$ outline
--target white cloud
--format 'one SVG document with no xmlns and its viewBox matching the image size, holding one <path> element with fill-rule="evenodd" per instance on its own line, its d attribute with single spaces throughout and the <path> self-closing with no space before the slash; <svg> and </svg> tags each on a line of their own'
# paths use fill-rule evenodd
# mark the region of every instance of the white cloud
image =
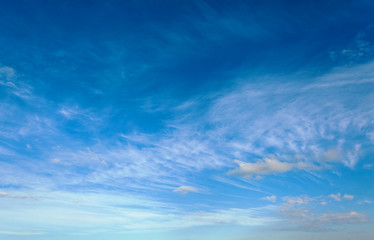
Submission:
<svg viewBox="0 0 374 240">
<path fill-rule="evenodd" d="M 225 210 L 218 210 L 209 212 L 207 211 L 192 212 L 183 214 L 159 214 L 144 216 L 142 222 L 136 221 L 129 221 L 125 226 L 126 229 L 173 229 L 190 227 L 201 226 L 227 225 L 246 226 L 260 226 L 279 221 L 275 218 L 262 216 L 266 210 L 264 209 L 246 209 L 232 208 Z"/>
<path fill-rule="evenodd" d="M 344 194 L 343 197 L 343 199 L 348 200 L 353 200 L 354 198 L 354 196 L 352 195 Z"/>
<path fill-rule="evenodd" d="M 359 201 L 358 204 L 373 204 L 374 202 L 374 201 L 365 199 L 366 200 Z"/>
<path fill-rule="evenodd" d="M 344 49 L 337 51 L 331 51 L 330 54 L 331 59 L 335 61 L 341 61 L 345 62 L 354 63 L 370 57 L 372 56 L 374 51 L 374 47 L 373 44 L 365 39 L 365 36 L 371 27 L 367 28 L 363 31 L 357 34 L 354 41 L 348 46 L 347 45 Z"/>
<path fill-rule="evenodd" d="M 360 144 L 356 144 L 354 148 L 354 150 L 349 151 L 347 154 L 347 156 L 344 162 L 345 165 L 350 168 L 354 168 L 354 167 L 357 163 L 359 159 L 361 145 Z"/>
<path fill-rule="evenodd" d="M 342 199 L 347 200 L 353 200 L 354 198 L 354 196 L 352 195 L 344 194 L 342 197 L 340 193 L 336 193 L 338 194 L 331 194 L 327 197 L 330 198 L 336 201 L 341 201 Z"/>
<path fill-rule="evenodd" d="M 106 114 L 102 112 L 100 114 L 96 113 L 96 115 L 92 110 L 88 109 L 84 109 L 80 107 L 76 104 L 70 104 L 72 105 L 65 104 L 65 105 L 61 107 L 58 111 L 59 114 L 63 115 L 66 119 L 71 120 L 78 120 L 84 123 L 85 128 L 90 129 L 95 129 L 100 122 L 106 117 Z"/>
<path fill-rule="evenodd" d="M 223 183 L 231 185 L 239 188 L 244 189 L 255 191 L 263 193 L 268 193 L 262 190 L 257 187 L 249 186 L 251 185 L 239 183 L 235 181 L 231 178 L 224 178 L 220 176 L 214 176 L 212 179 L 221 183 Z M 258 178 L 257 180 L 259 180 Z"/>
<path fill-rule="evenodd" d="M 0 219 L 0 224 L 9 223 L 13 224 L 9 232 L 20 232 L 21 229 L 32 229 L 36 232 L 41 231 L 53 232 L 54 230 L 63 228 L 66 230 L 79 232 L 83 229 L 88 232 L 96 231 L 97 229 L 114 231 L 133 230 L 172 229 L 200 226 L 227 225 L 256 226 L 265 225 L 278 220 L 268 216 L 272 209 L 268 208 L 216 208 L 212 210 L 192 211 L 183 208 L 179 208 L 176 203 L 153 200 L 147 196 L 127 194 L 120 195 L 116 192 L 97 191 L 77 192 L 53 191 L 49 191 L 42 192 L 37 192 L 43 201 L 39 201 L 32 204 L 28 204 L 12 201 L 2 202 L 2 208 L 0 208 L 0 214 L 4 217 Z"/>
<path fill-rule="evenodd" d="M 196 188 L 191 186 L 181 186 L 177 188 L 172 191 L 180 194 L 186 194 L 190 192 L 198 192 L 200 191 Z"/>
<path fill-rule="evenodd" d="M 71 119 L 75 114 L 76 116 L 77 112 L 72 110 L 73 109 L 69 109 L 63 108 L 58 111 L 61 114 L 65 117 L 69 119 Z"/>
<path fill-rule="evenodd" d="M 354 223 L 359 223 L 366 222 L 368 219 L 367 215 L 363 213 L 360 213 L 353 211 L 349 212 L 343 213 L 325 213 L 320 216 L 319 215 L 319 220 L 323 223 L 339 224 Z"/>
<path fill-rule="evenodd" d="M 263 225 L 267 223 L 279 221 L 274 218 L 261 216 L 259 213 L 266 212 L 266 209 L 250 209 L 230 208 L 232 209 L 213 211 L 215 212 L 198 212 L 186 215 L 187 216 L 182 217 L 182 221 L 186 222 L 185 225 L 195 226 L 214 225 L 231 225 L 252 226 L 256 226 Z M 255 219 L 257 215 L 258 219 Z"/>
<path fill-rule="evenodd" d="M 373 101 L 368 95 L 356 94 L 361 87 L 371 88 L 374 75 L 371 70 L 374 65 L 374 61 L 359 67 L 338 69 L 318 78 L 305 78 L 305 82 L 293 82 L 281 83 L 282 77 L 271 78 L 265 83 L 260 82 L 240 84 L 233 88 L 205 96 L 198 96 L 171 107 L 175 119 L 168 119 L 162 133 L 153 134 L 133 133 L 126 132 L 121 139 L 98 139 L 97 135 L 92 134 L 92 141 L 88 143 L 78 141 L 59 128 L 58 117 L 83 120 L 81 126 L 92 126 L 93 132 L 100 131 L 100 126 L 88 124 L 86 120 L 97 120 L 98 113 L 89 109 L 82 109 L 76 104 L 64 104 L 48 118 L 35 115 L 27 115 L 22 120 L 12 119 L 12 126 L 16 126 L 5 134 L 25 137 L 36 135 L 45 140 L 33 145 L 33 149 L 39 149 L 45 143 L 53 142 L 58 148 L 46 148 L 42 155 L 46 159 L 54 159 L 64 165 L 84 167 L 88 169 L 87 173 L 65 176 L 60 172 L 56 175 L 62 178 L 61 184 L 75 183 L 83 181 L 122 186 L 124 182 L 141 187 L 140 179 L 151 179 L 153 185 L 168 182 L 161 187 L 172 189 L 176 184 L 181 185 L 185 184 L 180 179 L 186 177 L 186 173 L 199 172 L 205 169 L 231 168 L 230 173 L 256 179 L 268 174 L 287 173 L 291 171 L 304 170 L 311 171 L 330 168 L 337 164 L 342 163 L 349 167 L 357 166 L 362 149 L 369 149 L 366 145 L 373 137 L 365 135 L 374 123 Z M 7 111 L 3 118 L 12 115 L 22 116 L 22 109 L 13 110 L 3 107 Z M 274 158 L 268 157 L 254 162 L 247 160 L 269 155 L 269 149 L 278 154 Z M 240 166 L 235 170 L 231 159 L 241 159 L 235 162 Z M 340 94 L 342 90 L 348 90 L 344 98 Z M 322 161 L 323 156 L 327 161 Z"/>
<path fill-rule="evenodd" d="M 9 81 L 15 77 L 16 75 L 15 70 L 13 68 L 6 66 L 2 66 L 4 67 L 0 67 L 0 84 L 6 84 L 5 80 L 6 81 Z"/>
<path fill-rule="evenodd" d="M 297 169 L 301 170 L 310 169 L 314 169 L 315 167 L 308 164 L 304 162 L 300 162 L 292 163 L 279 161 L 278 159 L 274 158 L 265 158 L 261 160 L 254 163 L 243 162 L 238 160 L 233 161 L 238 164 L 239 168 L 235 170 L 229 171 L 228 174 L 235 174 L 240 175 L 246 177 L 250 177 L 253 175 L 262 175 L 278 173 L 282 173 Z"/>
<path fill-rule="evenodd" d="M 310 84 L 299 84 L 294 83 L 280 84 L 273 82 L 249 84 L 244 84 L 214 100 L 206 116 L 208 124 L 220 127 L 210 132 L 211 136 L 222 141 L 231 136 L 236 136 L 228 141 L 226 145 L 220 144 L 237 159 L 244 159 L 251 155 L 260 156 L 266 156 L 268 148 L 274 152 L 288 152 L 287 156 L 277 156 L 281 162 L 292 162 L 295 155 L 301 156 L 304 161 L 310 163 L 317 162 L 323 168 L 328 168 L 342 162 L 345 166 L 352 168 L 357 165 L 360 157 L 357 150 L 364 148 L 362 144 L 368 145 L 372 140 L 369 130 L 374 124 L 373 100 L 370 91 L 363 97 L 358 94 L 363 87 L 372 89 L 374 82 L 374 75 L 371 70 L 374 66 L 374 62 L 362 66 L 336 69 L 330 73 L 315 79 L 310 79 Z M 348 92 L 343 96 L 338 94 L 342 90 Z M 283 166 L 287 169 L 291 166 Z M 356 136 L 358 140 L 351 137 Z"/>
<path fill-rule="evenodd" d="M 162 133 L 152 134 L 127 134 L 112 141 L 105 139 L 89 142 L 77 142 L 73 137 L 59 138 L 65 134 L 52 119 L 59 117 L 54 115 L 50 118 L 34 115 L 29 115 L 22 119 L 11 119 L 11 125 L 17 126 L 12 131 L 24 137 L 35 134 L 39 140 L 33 142 L 33 149 L 38 149 L 41 145 L 45 151 L 41 156 L 56 163 L 52 168 L 46 163 L 34 164 L 34 172 L 40 173 L 41 166 L 45 174 L 35 174 L 32 169 L 28 172 L 14 168 L 9 171 L 2 166 L 2 181 L 9 185 L 29 186 L 30 182 L 48 187 L 89 185 L 98 183 L 118 189 L 129 188 L 152 190 L 165 189 L 179 193 L 198 192 L 196 188 L 183 185 L 190 172 L 198 174 L 205 169 L 221 169 L 233 166 L 231 159 L 242 159 L 246 161 L 236 161 L 239 167 L 229 173 L 249 177 L 260 178 L 264 175 L 282 173 L 299 170 L 312 170 L 329 167 L 340 162 L 351 168 L 357 165 L 361 152 L 373 138 L 366 130 L 374 125 L 373 99 L 361 93 L 360 88 L 372 89 L 373 69 L 374 63 L 367 64 L 362 75 L 361 68 L 352 68 L 326 75 L 322 79 L 309 79 L 311 84 L 290 83 L 284 84 L 279 81 L 270 81 L 265 84 L 257 83 L 240 85 L 234 89 L 204 98 L 193 104 L 182 103 L 175 116 L 175 120 L 170 120 Z M 68 118 L 96 119 L 97 114 L 71 106 L 63 106 L 59 113 Z M 295 207 L 308 205 L 312 200 L 305 197 L 287 198 L 285 205 Z M 203 222 L 212 224 L 219 215 L 227 216 L 225 223 L 235 222 L 234 218 L 215 210 L 215 213 L 206 213 Z M 288 209 L 289 216 L 307 216 L 312 219 L 309 209 Z M 283 156 L 269 157 L 253 162 L 245 162 L 258 156 L 268 156 L 269 149 L 278 153 L 288 153 Z M 18 112 L 3 106 L 1 108 L 12 113 L 0 115 L 8 121 L 10 115 L 23 116 L 20 108 Z M 327 197 L 339 202 L 342 198 L 349 201 L 351 194 L 343 197 L 338 193 Z M 344 215 L 325 214 L 323 219 L 344 219 Z M 48 140 L 60 146 L 53 148 L 43 146 Z M 356 218 L 361 215 L 350 212 L 346 218 Z M 86 169 L 85 172 L 74 172 L 74 167 Z M 186 219 L 194 219 L 195 214 L 186 214 Z M 325 157 L 327 164 L 321 161 L 321 156 Z M 11 198 L 9 194 L 2 194 L 4 198 Z M 132 213 L 140 217 L 146 213 Z M 341 92 L 346 92 L 345 96 L 341 97 Z M 252 222 L 251 218 L 242 221 Z M 145 178 L 148 184 L 144 185 Z M 233 182 L 238 186 L 246 188 Z"/>
<path fill-rule="evenodd" d="M 309 210 L 303 209 L 293 209 L 288 211 L 286 215 L 283 211 L 284 216 L 288 218 L 288 222 L 292 224 L 297 226 L 296 229 L 306 231 L 324 231 L 330 228 L 333 228 L 338 225 L 366 223 L 368 220 L 368 216 L 364 213 L 359 213 L 354 211 L 348 212 L 338 212 L 340 213 L 327 212 L 320 214 L 309 213 Z"/>
<path fill-rule="evenodd" d="M 284 205 L 288 207 L 292 207 L 297 206 L 309 204 L 310 202 L 314 201 L 314 199 L 306 196 L 298 197 L 294 197 L 286 196 L 288 197 L 283 197 L 282 200 L 284 201 Z"/>
<path fill-rule="evenodd" d="M 36 200 L 39 198 L 32 196 L 19 194 L 15 194 L 6 192 L 0 192 L 0 197 L 7 198 L 25 199 L 31 199 Z"/>
<path fill-rule="evenodd" d="M 36 235 L 43 235 L 47 233 L 45 232 L 20 232 L 22 231 L 17 232 L 5 231 L 0 231 L 0 234 L 5 235 L 19 235 L 23 236 Z"/>
<path fill-rule="evenodd" d="M 2 85 L 8 88 L 7 90 L 11 93 L 28 102 L 29 104 L 41 99 L 39 99 L 32 93 L 32 87 L 24 82 L 20 81 L 15 81 L 17 80 L 17 76 L 16 72 L 13 68 L 5 66 L 4 67 L 0 67 L 0 85 Z"/>
<path fill-rule="evenodd" d="M 272 196 L 267 196 L 260 199 L 265 200 L 273 202 L 276 202 L 277 198 L 275 195 L 270 195 Z"/>
<path fill-rule="evenodd" d="M 57 158 L 54 158 L 50 160 L 52 163 L 59 164 L 61 163 L 61 159 Z"/>
<path fill-rule="evenodd" d="M 341 194 L 339 193 L 335 194 L 330 194 L 328 197 L 336 201 L 341 201 Z"/>
<path fill-rule="evenodd" d="M 355 211 L 343 212 L 333 212 L 329 211 L 320 213 L 319 209 L 327 204 L 324 196 L 314 197 L 302 196 L 300 197 L 285 197 L 281 199 L 285 202 L 280 206 L 279 211 L 285 218 L 293 227 L 290 227 L 286 224 L 279 228 L 284 229 L 296 229 L 306 231 L 323 231 L 327 229 L 332 228 L 337 225 L 348 224 L 353 224 L 367 222 L 368 218 L 366 213 L 359 213 Z M 328 195 L 327 197 L 335 200 L 336 201 L 341 201 L 341 193 Z M 349 200 L 353 199 L 351 195 L 347 195 Z"/>
<path fill-rule="evenodd" d="M 338 161 L 341 156 L 341 154 L 339 150 L 337 149 L 329 149 L 321 155 L 321 161 Z"/>
</svg>

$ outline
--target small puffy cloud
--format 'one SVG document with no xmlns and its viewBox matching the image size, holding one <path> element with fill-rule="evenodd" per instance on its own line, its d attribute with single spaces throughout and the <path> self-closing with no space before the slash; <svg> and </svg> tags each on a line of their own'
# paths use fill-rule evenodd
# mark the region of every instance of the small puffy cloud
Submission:
<svg viewBox="0 0 374 240">
<path fill-rule="evenodd" d="M 354 196 L 352 195 L 344 194 L 343 199 L 348 200 L 353 200 L 354 198 Z"/>
<path fill-rule="evenodd" d="M 250 177 L 253 175 L 265 175 L 277 173 L 282 173 L 290 171 L 296 169 L 310 169 L 315 167 L 304 162 L 300 162 L 292 163 L 279 161 L 278 159 L 274 158 L 265 158 L 257 162 L 253 163 L 244 162 L 239 160 L 233 161 L 238 164 L 239 168 L 228 172 L 231 176 L 232 174 L 239 175 L 246 177 Z"/>
<path fill-rule="evenodd" d="M 181 186 L 177 188 L 172 191 L 180 194 L 186 194 L 190 192 L 198 192 L 200 191 L 196 188 L 191 186 Z"/>
<path fill-rule="evenodd" d="M 327 203 L 326 201 L 322 201 L 321 200 L 320 205 L 324 206 L 328 204 Z"/>
<path fill-rule="evenodd" d="M 267 196 L 260 199 L 270 201 L 272 202 L 275 202 L 277 198 L 275 195 L 270 195 L 272 196 Z"/>
<path fill-rule="evenodd" d="M 328 197 L 336 201 L 341 201 L 341 194 L 339 193 L 335 194 L 330 194 Z"/>
<path fill-rule="evenodd" d="M 298 219 L 307 218 L 309 214 L 309 210 L 304 208 L 296 208 L 288 207 L 284 205 L 281 205 L 283 206 L 279 209 L 279 213 L 283 215 L 285 217 L 292 220 L 293 219 Z"/>
<path fill-rule="evenodd" d="M 284 197 L 281 199 L 285 202 L 284 205 L 290 207 L 296 206 L 305 205 L 309 203 L 315 199 L 306 196 L 300 197 L 294 197 L 286 196 L 288 197 Z"/>
<path fill-rule="evenodd" d="M 352 195 L 344 194 L 342 197 L 340 193 L 336 193 L 338 194 L 332 194 L 328 195 L 328 198 L 330 198 L 336 201 L 341 201 L 342 199 L 347 200 L 353 200 L 354 198 L 354 196 Z"/>
<path fill-rule="evenodd" d="M 285 202 L 279 207 L 279 213 L 283 215 L 288 223 L 290 223 L 295 226 L 285 225 L 284 229 L 298 229 L 304 231 L 324 231 L 337 225 L 362 223 L 368 221 L 367 213 L 360 213 L 355 211 L 343 212 L 334 212 L 328 211 L 323 213 L 319 213 L 318 206 L 325 205 L 327 204 L 323 196 L 315 197 L 302 196 L 300 197 L 285 197 L 281 199 Z M 353 199 L 352 195 L 342 195 L 338 193 L 336 194 L 331 194 L 327 197 L 339 202 L 343 199 Z"/>
</svg>

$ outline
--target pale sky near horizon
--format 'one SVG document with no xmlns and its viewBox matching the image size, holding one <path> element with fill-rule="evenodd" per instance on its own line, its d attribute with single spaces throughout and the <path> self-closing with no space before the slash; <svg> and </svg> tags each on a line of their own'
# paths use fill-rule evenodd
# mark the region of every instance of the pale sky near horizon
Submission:
<svg viewBox="0 0 374 240">
<path fill-rule="evenodd" d="M 159 240 L 268 240 L 272 239 L 341 240 L 355 239 L 370 240 L 374 234 L 374 5 L 374 1 L 198 1 L 144 0 L 112 1 L 16 1 L 0 0 L 0 240 Z"/>
</svg>

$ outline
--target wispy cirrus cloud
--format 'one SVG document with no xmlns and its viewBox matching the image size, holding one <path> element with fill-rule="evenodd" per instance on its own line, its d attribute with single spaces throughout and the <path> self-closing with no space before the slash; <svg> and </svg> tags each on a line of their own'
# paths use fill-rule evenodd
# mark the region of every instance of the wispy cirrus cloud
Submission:
<svg viewBox="0 0 374 240">
<path fill-rule="evenodd" d="M 92 112 L 94 111 L 87 109 L 83 109 L 76 104 L 64 104 L 58 112 L 59 113 L 67 119 L 69 120 L 80 119 L 85 122 L 88 123 L 92 124 L 99 121 L 105 117 L 103 116 L 100 117 L 96 114 Z"/>
<path fill-rule="evenodd" d="M 79 132 L 84 130 L 96 140 L 100 136 L 96 134 L 110 122 L 108 117 L 100 120 L 100 124 L 88 129 L 83 126 L 91 125 L 90 119 L 97 119 L 101 112 L 94 108 L 87 110 L 71 105 L 65 105 L 50 116 L 26 115 L 24 122 L 13 118 L 14 123 L 8 129 L 8 135 L 28 137 L 42 134 L 45 141 L 52 139 L 64 139 L 65 144 L 43 151 L 42 156 L 50 161 L 53 171 L 58 172 L 61 164 L 71 166 L 70 171 L 76 167 L 86 167 L 90 169 L 79 178 L 98 183 L 113 183 L 113 179 L 120 181 L 126 176 L 135 179 L 150 178 L 156 182 L 177 172 L 183 176 L 186 172 L 198 172 L 207 169 L 235 169 L 235 163 L 240 167 L 229 173 L 248 177 L 254 175 L 267 175 L 285 173 L 292 171 L 314 171 L 329 168 L 341 164 L 352 169 L 358 164 L 360 157 L 367 152 L 372 141 L 370 129 L 373 124 L 374 115 L 370 91 L 365 95 L 360 94 L 359 102 L 357 94 L 353 89 L 369 88 L 374 84 L 370 80 L 370 72 L 361 70 L 371 68 L 373 62 L 362 66 L 337 69 L 318 78 L 309 77 L 310 83 L 299 83 L 291 80 L 286 83 L 270 81 L 265 84 L 260 83 L 240 84 L 228 90 L 213 94 L 199 97 L 199 101 L 189 100 L 173 107 L 160 111 L 171 111 L 171 118 L 166 121 L 164 131 L 160 134 L 144 133 L 118 133 L 119 139 L 115 144 L 104 137 L 99 141 L 95 140 L 89 144 L 82 142 L 72 137 L 57 120 L 62 115 L 70 119 L 74 118 L 82 122 Z M 361 84 L 352 82 L 339 86 L 340 75 L 344 78 L 346 71 Z M 167 186 L 171 189 L 187 183 L 181 181 Z M 344 90 L 349 91 L 343 99 L 339 93 Z M 322 83 L 330 83 L 322 89 L 317 85 Z M 66 169 L 56 176 L 63 176 Z M 231 159 L 239 159 L 234 163 Z"/>
<path fill-rule="evenodd" d="M 286 2 L 210 1 L 193 1 L 160 3 L 152 1 L 96 1 L 88 5 L 81 1 L 67 1 L 62 4 L 8 3 L 0 11 L 1 47 L 0 84 L 0 203 L 0 238 L 80 238 L 171 239 L 216 239 L 247 238 L 249 230 L 253 238 L 275 239 L 273 229 L 296 230 L 284 233 L 285 239 L 314 237 L 331 238 L 340 235 L 347 239 L 355 234 L 355 223 L 362 239 L 370 239 L 373 192 L 366 183 L 372 180 L 374 132 L 374 79 L 372 5 L 362 1 L 338 4 L 321 2 L 290 4 Z M 339 233 L 306 235 L 306 231 L 324 231 L 340 229 Z M 25 9 L 36 14 L 20 14 Z"/>
<path fill-rule="evenodd" d="M 1 67 L 0 68 L 0 86 L 5 87 L 8 94 L 10 94 L 30 103 L 34 104 L 41 100 L 37 96 L 33 94 L 33 90 L 32 86 L 22 81 L 18 81 L 18 75 L 15 69 L 11 67 L 7 66 L 3 66 Z"/>
<path fill-rule="evenodd" d="M 357 164 L 362 148 L 368 149 L 368 144 L 372 143 L 370 131 L 365 131 L 365 126 L 370 129 L 374 122 L 370 118 L 374 113 L 370 108 L 372 96 L 369 92 L 366 96 L 357 96 L 351 89 L 372 88 L 371 72 L 360 70 L 372 68 L 373 63 L 369 63 L 362 66 L 335 70 L 319 79 L 311 79 L 311 83 L 303 86 L 296 82 L 284 84 L 275 82 L 264 85 L 260 83 L 245 85 L 241 88 L 216 99 L 213 103 L 207 119 L 210 124 L 221 126 L 210 133 L 217 139 L 224 139 L 228 136 L 235 134 L 235 138 L 227 142 L 226 149 L 238 159 L 247 154 L 252 154 L 254 158 L 276 152 L 280 162 L 291 163 L 291 165 L 279 164 L 279 170 L 285 171 L 297 167 L 292 164 L 305 161 L 310 164 L 319 162 L 323 159 L 338 161 L 350 168 L 354 168 Z M 329 83 L 323 91 L 308 87 L 322 82 Z M 346 77 L 345 73 L 349 73 L 351 81 L 343 85 L 339 85 L 342 79 Z M 345 89 L 351 91 L 343 97 L 339 96 L 339 92 Z M 352 142 L 351 136 L 355 136 L 362 140 Z M 233 120 L 232 116 L 236 116 Z"/>
<path fill-rule="evenodd" d="M 374 51 L 374 47 L 371 41 L 367 38 L 373 28 L 373 25 L 368 25 L 365 29 L 360 31 L 355 37 L 354 41 L 348 46 L 343 49 L 334 51 L 330 51 L 329 54 L 332 60 L 337 61 L 345 61 L 351 64 L 368 59 L 373 56 Z"/>
<path fill-rule="evenodd" d="M 47 233 L 53 232 L 56 229 L 63 227 L 67 230 L 72 231 L 80 229 L 91 233 L 98 230 L 105 231 L 143 230 L 141 231 L 160 229 L 177 229 L 201 226 L 214 226 L 218 225 L 241 226 L 261 226 L 278 221 L 278 219 L 270 216 L 271 208 L 231 208 L 221 209 L 217 208 L 209 211 L 192 211 L 187 209 L 183 209 L 175 203 L 154 200 L 148 196 L 128 193 L 121 195 L 116 192 L 91 191 L 83 192 L 49 191 L 39 191 L 38 194 L 41 200 L 31 204 L 26 202 L 21 203 L 7 201 L 3 203 L 4 208 L 0 210 L 1 215 L 2 214 L 11 216 L 6 219 L 0 219 L 1 226 L 10 226 L 9 232 L 25 232 L 32 229 L 36 232 L 43 230 Z M 27 222 L 33 219 L 37 212 L 38 218 L 33 222 Z M 10 225 L 15 222 L 19 222 L 14 226 Z M 28 223 L 26 226 L 21 223 Z"/>
<path fill-rule="evenodd" d="M 5 192 L 0 192 L 0 197 L 7 198 L 29 199 L 35 199 L 35 200 L 39 198 L 36 197 L 27 195 L 17 194 Z"/>
</svg>

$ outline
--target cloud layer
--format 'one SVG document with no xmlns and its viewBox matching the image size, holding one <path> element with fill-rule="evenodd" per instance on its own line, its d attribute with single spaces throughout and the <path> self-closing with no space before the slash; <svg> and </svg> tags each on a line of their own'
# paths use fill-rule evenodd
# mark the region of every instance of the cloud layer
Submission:
<svg viewBox="0 0 374 240">
<path fill-rule="evenodd" d="M 368 1 L 341 2 L 300 1 L 296 4 L 285 1 L 262 1 L 255 4 L 251 1 L 114 1 L 64 1 L 60 3 L 0 1 L 0 47 L 0 57 L 0 240 L 9 236 L 41 234 L 40 239 L 174 239 L 246 239 L 249 235 L 257 239 L 349 238 L 355 233 L 366 233 L 352 238 L 370 239 L 373 192 L 369 183 L 373 182 L 374 106 L 374 65 L 373 4 Z"/>
</svg>

